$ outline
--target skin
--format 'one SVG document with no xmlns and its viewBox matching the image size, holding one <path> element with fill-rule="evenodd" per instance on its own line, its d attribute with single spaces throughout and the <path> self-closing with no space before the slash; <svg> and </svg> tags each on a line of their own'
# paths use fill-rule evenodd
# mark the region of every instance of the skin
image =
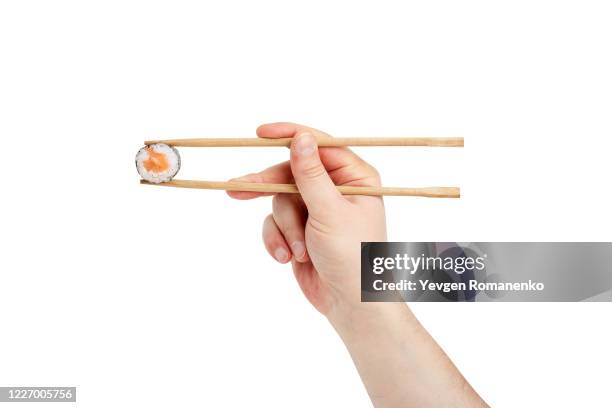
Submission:
<svg viewBox="0 0 612 408">
<path fill-rule="evenodd" d="M 257 130 L 257 136 L 264 138 L 294 137 L 290 149 L 290 160 L 264 170 L 234 180 L 265 183 L 296 183 L 301 194 L 275 194 L 272 201 L 272 213 L 264 219 L 262 237 L 268 253 L 280 263 L 290 263 L 297 281 L 306 297 L 314 307 L 328 319 L 347 347 L 375 407 L 481 407 L 487 405 L 466 381 L 457 369 L 404 303 L 361 303 L 360 298 L 360 242 L 365 241 L 387 241 L 384 205 L 381 197 L 361 196 L 341 196 L 334 185 L 367 186 L 381 186 L 380 177 L 376 170 L 347 148 L 317 148 L 316 140 L 331 137 L 315 129 L 291 123 L 274 123 L 260 126 Z M 246 200 L 270 194 L 246 192 L 227 192 L 232 198 Z"/>
</svg>

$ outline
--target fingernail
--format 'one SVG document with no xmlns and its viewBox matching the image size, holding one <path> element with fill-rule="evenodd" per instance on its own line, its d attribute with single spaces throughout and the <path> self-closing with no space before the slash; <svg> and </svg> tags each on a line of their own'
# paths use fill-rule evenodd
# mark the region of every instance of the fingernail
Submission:
<svg viewBox="0 0 612 408">
<path fill-rule="evenodd" d="M 274 253 L 274 256 L 278 262 L 283 263 L 287 261 L 288 257 L 288 252 L 282 247 L 280 247 L 276 249 Z"/>
<path fill-rule="evenodd" d="M 293 253 L 296 258 L 301 258 L 304 256 L 306 249 L 304 243 L 300 241 L 297 241 L 291 244 L 291 248 Z"/>
<path fill-rule="evenodd" d="M 315 152 L 316 146 L 315 140 L 312 134 L 306 132 L 298 135 L 296 143 L 296 148 L 299 155 L 304 157 L 310 155 Z"/>
</svg>

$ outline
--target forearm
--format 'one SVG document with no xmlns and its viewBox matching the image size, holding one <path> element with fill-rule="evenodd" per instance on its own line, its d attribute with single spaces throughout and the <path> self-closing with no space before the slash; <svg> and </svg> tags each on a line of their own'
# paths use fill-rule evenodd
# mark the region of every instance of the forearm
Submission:
<svg viewBox="0 0 612 408">
<path fill-rule="evenodd" d="M 404 303 L 360 303 L 352 306 L 338 305 L 328 314 L 328 318 L 348 348 L 373 403 L 377 407 L 458 407 L 487 406 L 465 380 L 450 360 L 422 326 Z"/>
</svg>

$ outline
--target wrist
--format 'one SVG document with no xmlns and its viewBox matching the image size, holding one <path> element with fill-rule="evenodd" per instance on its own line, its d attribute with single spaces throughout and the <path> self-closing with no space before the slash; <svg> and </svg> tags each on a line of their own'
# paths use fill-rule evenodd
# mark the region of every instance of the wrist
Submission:
<svg viewBox="0 0 612 408">
<path fill-rule="evenodd" d="M 460 407 L 487 406 L 469 385 L 444 353 L 417 320 L 405 303 L 361 302 L 357 304 L 336 304 L 327 317 L 342 339 L 352 357 L 374 405 L 382 407 L 411 406 L 455 406 Z"/>
<path fill-rule="evenodd" d="M 407 328 L 411 327 L 415 328 L 421 325 L 405 303 L 401 302 L 359 302 L 336 302 L 326 316 L 329 321 L 345 342 L 350 342 L 355 339 L 360 340 L 367 338 L 372 339 L 378 334 L 385 336 L 390 336 L 395 329 L 403 331 Z"/>
</svg>

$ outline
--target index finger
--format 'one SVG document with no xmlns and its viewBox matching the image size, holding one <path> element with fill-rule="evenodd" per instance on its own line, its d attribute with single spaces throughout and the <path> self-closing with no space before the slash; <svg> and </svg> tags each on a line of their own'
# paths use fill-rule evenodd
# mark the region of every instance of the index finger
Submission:
<svg viewBox="0 0 612 408">
<path fill-rule="evenodd" d="M 287 161 L 275 165 L 264 170 L 258 173 L 253 173 L 237 178 L 232 179 L 229 181 L 243 181 L 255 183 L 289 184 L 293 182 L 293 177 L 291 171 L 289 162 Z M 247 200 L 259 197 L 272 195 L 275 193 L 244 192 L 242 191 L 227 191 L 227 193 L 230 197 L 241 200 Z"/>
<path fill-rule="evenodd" d="M 320 157 L 322 162 L 335 184 L 340 185 L 367 186 L 381 186 L 380 178 L 375 168 L 370 165 L 348 148 L 342 147 L 323 147 L 319 149 Z M 297 134 L 307 131 L 313 134 L 316 139 L 324 139 L 333 137 L 328 134 L 319 130 L 302 125 L 288 122 L 278 122 L 261 125 L 257 128 L 256 132 L 258 137 L 265 138 L 289 138 L 293 137 Z"/>
<path fill-rule="evenodd" d="M 256 133 L 258 137 L 265 138 L 290 138 L 295 136 L 299 132 L 308 130 L 316 137 L 331 137 L 331 136 L 315 129 L 310 128 L 306 126 L 288 122 L 277 122 L 275 123 L 263 124 L 257 128 Z"/>
</svg>

